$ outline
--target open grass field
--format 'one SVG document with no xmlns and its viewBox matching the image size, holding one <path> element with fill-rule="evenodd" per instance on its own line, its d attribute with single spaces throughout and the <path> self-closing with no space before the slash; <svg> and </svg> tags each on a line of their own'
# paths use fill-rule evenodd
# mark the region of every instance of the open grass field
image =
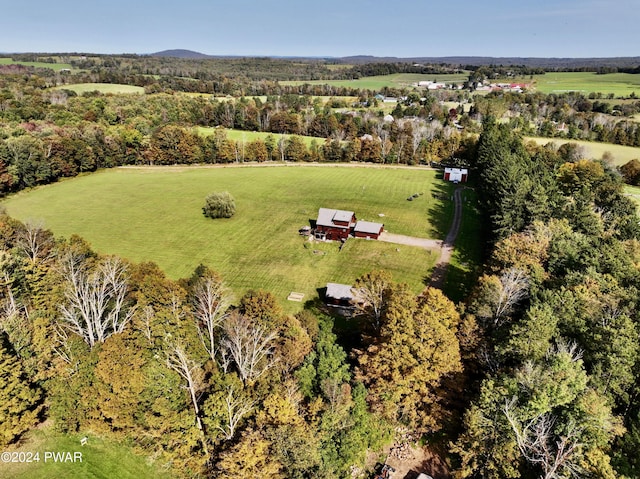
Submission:
<svg viewBox="0 0 640 479">
<path fill-rule="evenodd" d="M 258 132 L 230 129 L 225 129 L 228 139 L 236 141 L 241 141 L 243 140 L 247 142 L 253 141 L 259 139 L 264 141 L 267 136 L 271 135 L 276 139 L 276 143 L 281 138 L 281 134 L 265 132 Z M 318 146 L 324 144 L 325 138 L 306 136 L 296 135 L 303 140 L 307 147 L 310 147 L 314 140 Z M 197 133 L 203 136 L 213 135 L 216 129 L 217 128 L 205 127 L 196 127 Z M 283 135 L 287 137 L 292 135 Z"/>
<path fill-rule="evenodd" d="M 59 71 L 65 69 L 72 70 L 73 68 L 71 64 L 63 63 L 57 63 L 35 62 L 18 61 L 14 61 L 10 58 L 4 57 L 0 59 L 0 65 L 7 65 L 14 64 L 26 66 L 30 66 L 36 68 L 47 68 L 51 69 L 55 71 Z"/>
<path fill-rule="evenodd" d="M 400 73 L 396 74 L 378 76 L 366 77 L 355 80 L 328 80 L 306 81 L 284 81 L 279 83 L 286 85 L 297 85 L 306 83 L 310 84 L 331 85 L 338 87 L 365 89 L 376 91 L 380 90 L 385 87 L 391 87 L 396 88 L 409 87 L 420 81 L 433 81 L 449 83 L 460 83 L 468 80 L 468 74 L 443 74 L 439 75 L 433 74 L 418 74 Z"/>
<path fill-rule="evenodd" d="M 591 72 L 549 72 L 543 75 L 534 75 L 535 87 L 538 91 L 545 93 L 562 93 L 570 91 L 577 91 L 587 94 L 592 92 L 606 94 L 612 93 L 617 97 L 627 97 L 633 92 L 640 96 L 640 75 L 622 73 L 598 74 Z"/>
<path fill-rule="evenodd" d="M 319 206 L 354 211 L 359 219 L 382 222 L 389 232 L 427 238 L 443 239 L 452 217 L 451 185 L 435 178 L 437 172 L 424 169 L 292 165 L 267 167 L 118 168 L 72 179 L 15 195 L 2 202 L 9 214 L 21 220 L 42 220 L 56 235 L 67 237 L 75 233 L 85 238 L 99 252 L 119 255 L 136 262 L 155 261 L 171 278 L 188 277 L 199 263 L 206 264 L 221 274 L 238 297 L 251 289 L 261 288 L 271 291 L 283 302 L 291 291 L 305 293 L 305 299 L 315 298 L 316 290 L 329 282 L 349 283 L 366 272 L 381 268 L 390 271 L 396 280 L 406 282 L 418 293 L 433 267 L 439 253 L 419 248 L 365 240 L 349 240 L 341 252 L 337 243 L 311 243 L 298 235 L 298 229 L 316 218 Z M 213 220 L 204 217 L 201 210 L 206 195 L 215 191 L 228 191 L 236 198 L 237 212 L 233 218 Z M 405 199 L 413 193 L 425 193 L 411 203 Z"/>
<path fill-rule="evenodd" d="M 616 166 L 620 166 L 633 159 L 640 159 L 640 148 L 613 144 L 583 141 L 559 138 L 526 137 L 525 140 L 531 140 L 541 145 L 552 143 L 559 147 L 563 144 L 568 143 L 574 143 L 583 147 L 586 157 L 592 159 L 601 159 L 605 152 L 609 152 L 613 157 L 613 162 Z"/>
<path fill-rule="evenodd" d="M 97 91 L 104 94 L 144 94 L 144 87 L 121 84 L 93 83 L 82 83 L 80 84 L 73 84 L 56 87 L 54 89 L 62 89 L 74 91 L 79 95 L 89 92 Z"/>
<path fill-rule="evenodd" d="M 69 435 L 56 433 L 49 429 L 38 429 L 29 433 L 25 441 L 18 447 L 13 447 L 7 450 L 13 452 L 22 452 L 39 453 L 39 461 L 28 463 L 3 463 L 0 467 L 0 476 L 4 479 L 44 479 L 57 478 L 102 479 L 116 478 L 125 479 L 169 479 L 170 476 L 157 466 L 147 464 L 146 458 L 135 454 L 127 447 L 89 434 L 87 445 L 80 446 L 80 439 L 84 434 Z M 82 462 L 53 462 L 52 456 L 48 456 L 45 463 L 45 451 L 64 453 L 70 452 L 72 458 L 75 451 L 81 453 Z"/>
</svg>

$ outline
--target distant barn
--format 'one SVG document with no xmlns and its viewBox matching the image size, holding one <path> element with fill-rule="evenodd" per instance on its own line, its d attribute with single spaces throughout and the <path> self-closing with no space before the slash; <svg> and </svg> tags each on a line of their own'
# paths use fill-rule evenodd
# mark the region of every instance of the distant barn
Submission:
<svg viewBox="0 0 640 479">
<path fill-rule="evenodd" d="M 467 182 L 468 176 L 468 171 L 465 167 L 464 169 L 460 168 L 445 168 L 444 175 L 444 181 L 450 181 L 454 183 L 463 183 Z"/>
</svg>

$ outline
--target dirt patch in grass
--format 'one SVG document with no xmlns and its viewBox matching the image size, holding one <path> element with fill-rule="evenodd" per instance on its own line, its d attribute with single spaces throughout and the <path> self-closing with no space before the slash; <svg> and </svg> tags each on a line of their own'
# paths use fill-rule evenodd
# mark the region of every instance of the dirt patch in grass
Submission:
<svg viewBox="0 0 640 479">
<path fill-rule="evenodd" d="M 390 455 L 386 462 L 396 469 L 393 479 L 416 479 L 420 473 L 425 473 L 431 476 L 435 479 L 446 479 L 450 478 L 450 468 L 446 461 L 440 455 L 433 451 L 428 446 L 412 445 L 406 445 L 406 447 L 399 456 Z"/>
</svg>

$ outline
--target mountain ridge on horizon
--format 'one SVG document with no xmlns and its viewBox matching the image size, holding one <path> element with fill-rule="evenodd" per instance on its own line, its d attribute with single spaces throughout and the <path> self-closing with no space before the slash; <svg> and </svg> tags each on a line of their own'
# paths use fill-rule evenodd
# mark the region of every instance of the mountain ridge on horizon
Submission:
<svg viewBox="0 0 640 479">
<path fill-rule="evenodd" d="M 534 57 L 530 56 L 514 57 L 472 56 L 458 55 L 434 57 L 427 56 L 415 57 L 401 57 L 366 55 L 355 55 L 339 57 L 333 56 L 270 55 L 210 55 L 187 49 L 170 49 L 149 54 L 149 56 L 159 56 L 188 59 L 227 58 L 263 58 L 323 60 L 348 64 L 377 63 L 441 63 L 463 65 L 520 65 L 542 67 L 598 67 L 640 65 L 640 56 L 632 57 L 590 57 L 586 58 L 564 57 Z"/>
</svg>

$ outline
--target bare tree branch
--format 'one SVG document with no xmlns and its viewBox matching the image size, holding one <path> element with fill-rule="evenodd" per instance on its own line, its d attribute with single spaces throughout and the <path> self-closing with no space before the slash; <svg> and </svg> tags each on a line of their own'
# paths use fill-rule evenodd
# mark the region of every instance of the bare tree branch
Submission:
<svg viewBox="0 0 640 479">
<path fill-rule="evenodd" d="M 517 304 L 528 296 L 529 282 L 529 278 L 523 270 L 516 268 L 510 268 L 502 273 L 500 277 L 501 289 L 495 306 L 494 317 L 494 321 L 497 327 L 503 322 L 503 318 L 510 313 Z"/>
<path fill-rule="evenodd" d="M 233 361 L 244 384 L 257 379 L 274 365 L 273 350 L 272 344 L 277 335 L 273 332 L 270 333 L 260 326 L 255 324 L 249 319 L 238 314 L 234 314 L 229 316 L 224 325 L 225 336 L 221 344 L 226 353 Z"/>
<path fill-rule="evenodd" d="M 228 310 L 231 305 L 231 296 L 228 290 L 222 282 L 210 276 L 199 279 L 195 287 L 194 296 L 194 311 L 198 333 L 204 347 L 209 354 L 212 360 L 216 361 L 217 350 L 216 341 L 217 330 L 228 315 Z"/>
<path fill-rule="evenodd" d="M 577 454 L 583 445 L 579 441 L 582 431 L 573 421 L 568 424 L 563 435 L 558 435 L 554 433 L 556 418 L 548 412 L 537 416 L 522 425 L 514 412 L 518 398 L 514 397 L 506 402 L 502 409 L 515 435 L 518 448 L 526 461 L 541 468 L 543 473 L 541 477 L 545 479 L 561 479 L 572 476 L 580 477 L 583 472 L 578 463 Z"/>
<path fill-rule="evenodd" d="M 225 412 L 226 419 L 224 426 L 216 426 L 224 435 L 227 440 L 233 439 L 237 427 L 242 418 L 248 414 L 253 408 L 256 403 L 235 390 L 233 386 L 229 386 L 227 390 L 227 395 L 224 400 Z"/>
<path fill-rule="evenodd" d="M 112 334 L 121 332 L 132 317 L 134 309 L 125 307 L 125 302 L 128 289 L 128 278 L 126 274 L 126 267 L 120 259 L 113 257 L 102 261 L 94 271 L 90 272 L 84 258 L 70 253 L 63 261 L 63 273 L 67 282 L 64 295 L 66 300 L 60 307 L 63 323 L 73 332 L 81 337 L 92 347 L 99 342 L 103 342 Z"/>
<path fill-rule="evenodd" d="M 204 373 L 200 365 L 190 358 L 181 343 L 169 343 L 166 356 L 166 366 L 180 375 L 187 383 L 183 387 L 188 391 L 190 396 L 198 429 L 202 432 L 202 444 L 204 450 L 208 457 L 208 451 L 203 426 L 200 415 L 199 401 L 200 395 L 204 387 Z"/>
<path fill-rule="evenodd" d="M 34 264 L 52 258 L 51 250 L 54 244 L 53 235 L 44 228 L 44 222 L 29 220 L 24 223 L 24 228 L 20 229 L 17 236 L 16 245 L 21 252 Z"/>
</svg>

